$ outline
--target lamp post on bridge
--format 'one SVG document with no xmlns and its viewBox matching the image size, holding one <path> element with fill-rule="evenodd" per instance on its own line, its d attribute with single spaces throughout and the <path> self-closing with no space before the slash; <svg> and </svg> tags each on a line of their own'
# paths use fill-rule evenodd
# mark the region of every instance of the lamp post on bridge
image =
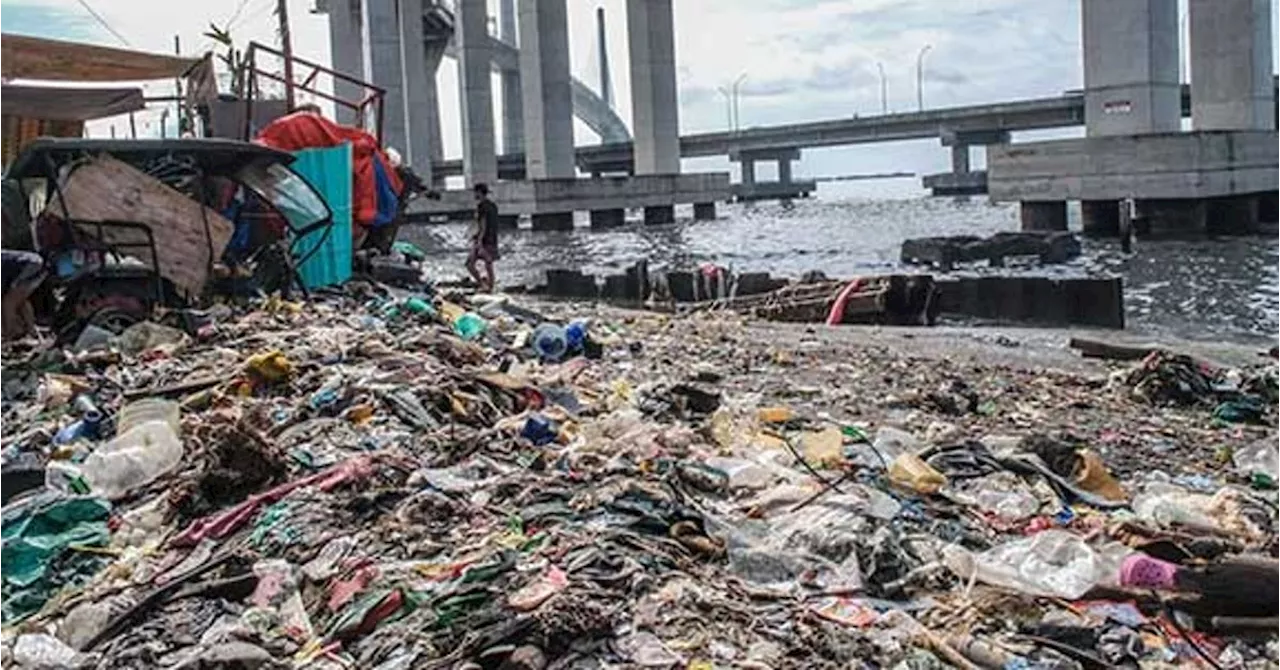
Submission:
<svg viewBox="0 0 1280 670">
<path fill-rule="evenodd" d="M 887 100 L 887 82 L 882 62 L 877 62 L 877 66 L 880 78 L 880 94 L 882 106 L 882 115 L 887 115 L 888 111 Z"/>
<path fill-rule="evenodd" d="M 724 96 L 726 104 L 727 128 L 731 133 L 734 129 L 733 105 L 731 92 L 725 86 L 721 86 L 716 89 Z"/>
<path fill-rule="evenodd" d="M 923 95 L 923 60 L 926 53 L 932 49 L 932 44 L 927 44 L 918 52 L 917 63 L 917 82 L 918 110 L 922 112 L 924 108 Z"/>
<path fill-rule="evenodd" d="M 740 111 L 739 102 L 740 98 L 739 89 L 741 85 L 747 76 L 747 73 L 743 73 L 738 76 L 727 91 L 725 87 L 717 87 L 721 94 L 725 95 L 730 128 L 735 133 L 739 131 L 740 127 Z"/>
</svg>

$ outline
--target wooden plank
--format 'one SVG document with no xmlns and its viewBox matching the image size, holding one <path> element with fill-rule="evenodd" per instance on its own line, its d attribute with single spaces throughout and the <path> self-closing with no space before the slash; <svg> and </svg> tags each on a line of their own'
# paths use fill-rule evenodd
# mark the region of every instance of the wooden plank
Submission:
<svg viewBox="0 0 1280 670">
<path fill-rule="evenodd" d="M 219 258 L 234 232 L 234 225 L 219 214 L 125 163 L 106 155 L 101 155 L 72 170 L 61 187 L 66 201 L 66 213 L 73 219 L 88 221 L 128 221 L 147 224 L 155 239 L 160 274 L 190 299 L 200 295 L 205 285 L 212 262 Z M 103 241 L 109 244 L 145 243 L 145 237 L 140 230 L 107 227 L 103 231 Z M 46 213 L 61 218 L 64 210 L 56 194 L 46 207 Z M 149 251 L 131 248 L 124 251 L 149 265 L 154 262 Z M 78 229 L 81 234 L 92 237 L 96 235 L 96 226 L 80 225 Z"/>
</svg>

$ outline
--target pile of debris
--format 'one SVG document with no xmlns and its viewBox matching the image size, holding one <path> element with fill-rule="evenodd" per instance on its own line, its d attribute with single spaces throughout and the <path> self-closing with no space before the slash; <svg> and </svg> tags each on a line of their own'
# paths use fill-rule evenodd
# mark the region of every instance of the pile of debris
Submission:
<svg viewBox="0 0 1280 670">
<path fill-rule="evenodd" d="M 844 667 L 873 658 L 877 667 L 1076 668 L 1276 663 L 1275 398 L 1249 423 L 1222 416 L 1218 439 L 1235 466 L 1210 466 L 1212 445 L 1172 475 L 1116 459 L 1113 445 L 1046 428 L 1086 411 L 1058 401 L 1042 406 L 1037 393 L 1105 393 L 1093 382 L 991 369 L 991 381 L 969 383 L 876 351 L 859 364 L 856 398 L 799 386 L 801 347 L 753 340 L 747 321 L 731 314 L 645 315 L 568 304 L 519 306 L 502 297 L 406 293 L 357 282 L 306 304 L 270 299 L 240 310 L 221 309 L 193 334 L 147 322 L 84 349 L 4 352 L 4 663 L 26 668 L 595 668 Z M 1108 401 L 1140 414 L 1171 398 L 1154 392 L 1149 360 L 1118 378 Z M 1249 371 L 1222 372 L 1245 398 L 1275 383 Z M 858 404 L 877 410 L 868 422 L 834 418 Z"/>
<path fill-rule="evenodd" d="M 1004 267 L 1006 257 L 1035 256 L 1042 265 L 1063 263 L 1081 255 L 1081 244 L 1074 234 L 1066 232 L 1001 232 L 986 238 L 971 236 L 954 236 L 915 238 L 906 240 L 901 247 L 901 261 L 905 264 L 922 264 L 931 265 L 950 271 L 959 263 L 968 263 L 987 260 L 991 267 Z"/>
</svg>

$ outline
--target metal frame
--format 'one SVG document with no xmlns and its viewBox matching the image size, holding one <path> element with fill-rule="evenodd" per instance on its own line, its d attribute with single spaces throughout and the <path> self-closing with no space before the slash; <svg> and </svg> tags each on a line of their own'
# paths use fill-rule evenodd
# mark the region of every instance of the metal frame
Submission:
<svg viewBox="0 0 1280 670">
<path fill-rule="evenodd" d="M 367 108 L 374 106 L 375 127 L 373 133 L 380 146 L 383 140 L 383 131 L 385 89 L 328 67 L 296 56 L 286 56 L 282 51 L 258 42 L 251 42 L 244 57 L 245 69 L 240 73 L 241 77 L 248 76 L 248 81 L 240 82 L 245 95 L 246 112 L 242 139 L 249 141 L 254 99 L 260 94 L 259 77 L 284 84 L 289 91 L 296 89 L 327 100 L 356 112 L 359 118 L 367 119 Z M 354 102 L 317 89 L 314 84 L 318 76 L 326 73 L 334 79 L 354 84 L 365 91 L 363 97 Z M 301 82 L 291 81 L 283 75 L 261 69 L 258 63 L 258 51 L 288 62 L 295 67 L 310 68 Z"/>
</svg>

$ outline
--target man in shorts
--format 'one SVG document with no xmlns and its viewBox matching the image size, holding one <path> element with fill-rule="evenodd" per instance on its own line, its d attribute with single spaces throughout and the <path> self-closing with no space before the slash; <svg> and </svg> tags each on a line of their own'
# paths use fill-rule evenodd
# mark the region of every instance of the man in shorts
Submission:
<svg viewBox="0 0 1280 670">
<path fill-rule="evenodd" d="M 0 249 L 0 341 L 25 337 L 36 333 L 36 311 L 30 300 L 47 276 L 44 259 L 34 252 Z"/>
<path fill-rule="evenodd" d="M 494 290 L 495 284 L 493 264 L 499 257 L 498 248 L 498 235 L 499 215 L 497 206 L 490 198 L 490 192 L 487 184 L 479 183 L 474 186 L 474 193 L 477 201 L 476 216 L 476 226 L 470 240 L 470 252 L 466 264 L 467 270 L 483 291 L 490 292 Z M 483 280 L 477 269 L 477 261 L 484 262 L 485 274 Z"/>
</svg>

